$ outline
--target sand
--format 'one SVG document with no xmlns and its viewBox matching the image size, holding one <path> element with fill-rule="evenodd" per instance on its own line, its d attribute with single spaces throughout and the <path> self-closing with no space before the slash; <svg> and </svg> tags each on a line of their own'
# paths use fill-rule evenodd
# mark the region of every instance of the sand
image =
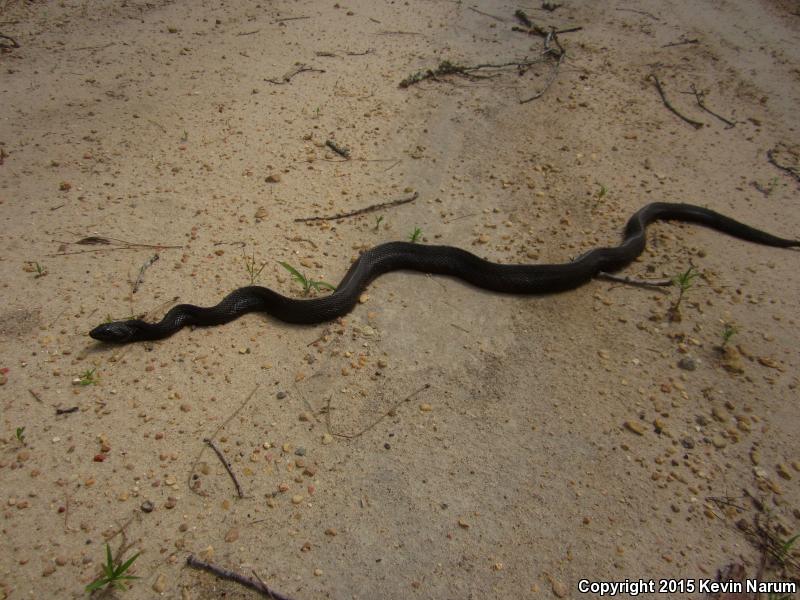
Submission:
<svg viewBox="0 0 800 600">
<path fill-rule="evenodd" d="M 653 224 L 646 253 L 623 273 L 639 279 L 668 279 L 694 268 L 678 322 L 668 317 L 677 293 L 598 280 L 568 293 L 538 297 L 499 296 L 448 278 L 394 272 L 375 281 L 354 311 L 338 323 L 296 327 L 254 314 L 222 327 L 185 330 L 162 342 L 112 347 L 93 342 L 86 333 L 107 318 L 160 317 L 175 300 L 208 305 L 251 280 L 297 297 L 304 291 L 277 262 L 285 260 L 315 280 L 337 283 L 361 249 L 418 233 L 419 242 L 460 246 L 499 263 L 565 262 L 594 246 L 616 244 L 629 214 L 650 201 L 695 202 L 785 237 L 799 236 L 797 107 L 800 103 L 800 27 L 796 2 L 569 2 L 551 12 L 534 3 L 423 1 L 9 2 L 0 11 L 2 55 L 0 148 L 1 422 L 0 436 L 1 598 L 79 598 L 100 574 L 107 543 L 119 561 L 141 552 L 128 573 L 140 577 L 118 598 L 258 598 L 240 585 L 185 566 L 188 555 L 251 576 L 290 598 L 581 598 L 580 581 L 710 580 L 731 563 L 768 582 L 797 578 L 796 562 L 766 562 L 756 523 L 780 543 L 800 531 L 800 456 L 797 452 L 800 276 L 797 251 L 757 246 L 691 224 Z M 461 65 L 534 61 L 532 65 L 429 78 L 404 88 L 398 83 L 447 61 Z M 558 35 L 564 57 L 552 41 L 514 29 L 519 7 L 544 30 L 583 28 Z M 295 222 L 411 197 L 415 201 L 341 220 Z M 703 126 L 696 128 L 666 109 L 655 87 L 654 73 L 675 109 Z M 229 459 L 244 497 L 237 490 L 206 437 Z M 675 589 L 650 598 L 701 597 Z M 700 109 L 692 85 L 708 108 L 736 126 Z M 348 161 L 324 143 L 349 149 Z"/>
</svg>

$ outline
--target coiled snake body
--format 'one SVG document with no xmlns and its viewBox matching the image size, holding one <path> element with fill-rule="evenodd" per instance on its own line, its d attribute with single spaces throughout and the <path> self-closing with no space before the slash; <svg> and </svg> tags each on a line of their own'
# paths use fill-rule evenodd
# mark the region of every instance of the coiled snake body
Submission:
<svg viewBox="0 0 800 600">
<path fill-rule="evenodd" d="M 361 293 L 372 280 L 387 272 L 404 269 L 456 277 L 482 289 L 511 294 L 540 294 L 558 292 L 575 288 L 589 281 L 601 271 L 611 272 L 624 268 L 643 252 L 646 243 L 645 228 L 652 221 L 671 219 L 697 223 L 748 241 L 776 247 L 799 247 L 800 241 L 781 238 L 751 227 L 712 210 L 689 204 L 652 203 L 643 207 L 630 218 L 625 228 L 622 243 L 617 247 L 592 249 L 569 263 L 533 265 L 508 265 L 489 262 L 465 250 L 449 246 L 433 246 L 402 242 L 384 243 L 364 252 L 352 265 L 334 292 L 328 296 L 310 299 L 295 299 L 286 297 L 266 287 L 250 286 L 238 288 L 213 307 L 200 307 L 188 304 L 178 305 L 169 310 L 159 323 L 149 323 L 138 319 L 105 323 L 93 329 L 89 334 L 92 338 L 105 342 L 125 343 L 166 338 L 187 325 L 207 326 L 224 324 L 250 312 L 265 312 L 285 322 L 311 324 L 332 320 L 349 312 L 357 302 Z"/>
</svg>

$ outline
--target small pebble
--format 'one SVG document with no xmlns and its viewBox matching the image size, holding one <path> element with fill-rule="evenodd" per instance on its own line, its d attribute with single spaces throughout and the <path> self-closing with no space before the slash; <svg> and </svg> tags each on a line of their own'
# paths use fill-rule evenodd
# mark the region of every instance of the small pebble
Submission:
<svg viewBox="0 0 800 600">
<path fill-rule="evenodd" d="M 781 464 L 776 465 L 776 470 L 779 476 L 786 480 L 792 480 L 792 475 L 787 465 L 783 463 L 779 463 Z"/>
<path fill-rule="evenodd" d="M 638 435 L 644 435 L 645 431 L 641 423 L 634 421 L 629 420 L 624 422 L 624 426 L 629 430 Z"/>
<path fill-rule="evenodd" d="M 423 412 L 428 412 L 432 411 L 432 406 L 427 403 L 423 403 L 419 405 L 419 410 Z"/>
<path fill-rule="evenodd" d="M 178 499 L 173 496 L 169 496 L 166 502 L 165 503 L 165 508 L 170 509 L 174 508 L 177 504 L 177 500 Z"/>
<path fill-rule="evenodd" d="M 226 534 L 224 538 L 225 542 L 229 543 L 233 543 L 239 539 L 239 531 L 237 527 L 232 527 Z"/>
<path fill-rule="evenodd" d="M 298 447 L 294 452 L 295 455 L 298 456 L 305 456 L 306 452 L 306 449 L 303 447 Z"/>
<path fill-rule="evenodd" d="M 151 501 L 147 500 L 142 503 L 140 508 L 143 512 L 148 513 L 152 512 L 154 509 L 154 505 Z"/>
<path fill-rule="evenodd" d="M 296 505 L 302 503 L 304 498 L 301 494 L 297 494 L 291 497 L 293 498 L 291 499 L 292 503 Z"/>
<path fill-rule="evenodd" d="M 152 588 L 155 592 L 159 593 L 163 593 L 165 591 L 167 582 L 166 577 L 163 573 L 157 577 L 155 582 L 153 583 Z"/>
<path fill-rule="evenodd" d="M 288 394 L 284 391 L 278 391 L 276 395 L 276 398 L 279 399 L 284 399 L 287 395 Z"/>
<path fill-rule="evenodd" d="M 331 443 L 333 440 L 333 436 L 329 433 L 324 433 L 322 437 L 322 444 L 326 445 Z"/>
<path fill-rule="evenodd" d="M 678 367 L 685 370 L 690 371 L 695 371 L 697 368 L 697 360 L 689 356 L 685 356 L 678 361 Z"/>
</svg>

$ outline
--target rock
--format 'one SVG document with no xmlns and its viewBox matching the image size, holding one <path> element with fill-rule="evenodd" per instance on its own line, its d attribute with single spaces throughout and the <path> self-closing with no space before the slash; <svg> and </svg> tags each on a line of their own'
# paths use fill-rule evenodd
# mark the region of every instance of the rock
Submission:
<svg viewBox="0 0 800 600">
<path fill-rule="evenodd" d="M 165 508 L 170 509 L 174 508 L 177 504 L 177 498 L 173 496 L 169 496 L 166 502 L 165 503 Z"/>
<path fill-rule="evenodd" d="M 432 406 L 428 403 L 423 403 L 419 405 L 419 410 L 423 412 L 428 412 L 432 411 Z"/>
<path fill-rule="evenodd" d="M 679 368 L 689 371 L 695 371 L 697 368 L 697 362 L 694 358 L 689 356 L 685 356 L 679 360 L 677 364 Z"/>
<path fill-rule="evenodd" d="M 151 501 L 147 500 L 142 503 L 140 507 L 143 513 L 150 513 L 155 509 L 154 505 Z"/>
<path fill-rule="evenodd" d="M 281 181 L 281 175 L 277 173 L 275 173 L 268 175 L 264 180 L 268 183 L 277 183 Z"/>
<path fill-rule="evenodd" d="M 166 577 L 163 573 L 159 574 L 152 586 L 153 590 L 158 593 L 162 593 L 165 591 L 167 583 Z"/>
<path fill-rule="evenodd" d="M 225 534 L 224 541 L 228 543 L 232 543 L 238 540 L 240 534 L 238 528 L 233 527 Z"/>
<path fill-rule="evenodd" d="M 715 448 L 720 449 L 724 448 L 727 444 L 727 442 L 720 436 L 714 436 L 711 441 Z"/>
<path fill-rule="evenodd" d="M 786 480 L 792 480 L 792 475 L 787 465 L 783 463 L 779 463 L 776 467 L 776 471 L 780 477 Z"/>
<path fill-rule="evenodd" d="M 306 449 L 303 447 L 298 447 L 294 452 L 295 455 L 298 456 L 305 456 L 306 452 Z"/>
<path fill-rule="evenodd" d="M 634 433 L 641 436 L 645 434 L 645 430 L 642 424 L 636 421 L 627 420 L 624 424 L 625 428 Z"/>
<path fill-rule="evenodd" d="M 568 590 L 565 584 L 560 581 L 556 579 L 551 577 L 550 581 L 553 593 L 559 598 L 563 598 L 567 596 Z"/>
<path fill-rule="evenodd" d="M 324 433 L 322 437 L 322 445 L 326 445 L 330 444 L 333 440 L 333 436 L 329 433 Z"/>
<path fill-rule="evenodd" d="M 297 505 L 303 502 L 304 498 L 301 494 L 297 494 L 293 496 L 292 496 L 291 500 L 293 504 Z"/>
</svg>

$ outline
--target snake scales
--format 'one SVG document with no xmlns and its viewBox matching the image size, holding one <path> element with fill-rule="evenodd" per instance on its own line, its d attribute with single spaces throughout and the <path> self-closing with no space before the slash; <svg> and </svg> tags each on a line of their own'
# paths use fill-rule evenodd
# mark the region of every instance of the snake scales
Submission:
<svg viewBox="0 0 800 600">
<path fill-rule="evenodd" d="M 712 210 L 689 204 L 651 203 L 638 210 L 628 221 L 621 244 L 614 248 L 593 248 L 568 264 L 508 265 L 489 262 L 461 249 L 448 246 L 433 246 L 402 242 L 384 243 L 364 252 L 352 265 L 334 292 L 328 296 L 304 300 L 288 298 L 266 287 L 250 286 L 238 288 L 213 307 L 202 307 L 186 304 L 176 305 L 156 324 L 137 319 L 107 323 L 95 327 L 89 334 L 94 339 L 105 342 L 125 343 L 166 338 L 187 325 L 209 326 L 227 323 L 247 313 L 256 311 L 265 312 L 285 322 L 311 324 L 332 320 L 349 312 L 357 302 L 361 293 L 372 280 L 387 272 L 404 269 L 457 277 L 475 286 L 497 292 L 516 294 L 540 294 L 558 292 L 575 288 L 589 281 L 601 271 L 616 271 L 629 264 L 644 251 L 646 241 L 645 228 L 652 221 L 671 219 L 697 223 L 745 240 L 774 247 L 799 247 L 800 241 L 781 238 L 751 227 Z"/>
</svg>

